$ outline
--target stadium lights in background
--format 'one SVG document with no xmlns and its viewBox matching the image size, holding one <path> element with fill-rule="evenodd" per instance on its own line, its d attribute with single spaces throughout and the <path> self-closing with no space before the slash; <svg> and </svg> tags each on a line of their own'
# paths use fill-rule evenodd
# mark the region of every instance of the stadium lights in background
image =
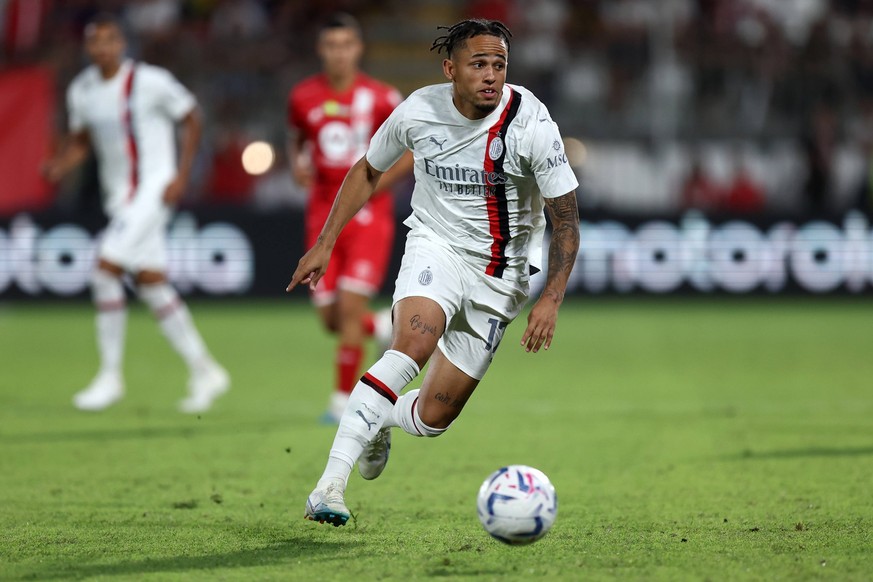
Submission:
<svg viewBox="0 0 873 582">
<path fill-rule="evenodd" d="M 276 158 L 276 154 L 272 145 L 264 141 L 253 141 L 244 148 L 241 159 L 244 170 L 251 175 L 262 175 L 269 171 L 274 165 Z M 577 138 L 568 137 L 564 139 L 564 147 L 568 162 L 573 168 L 578 168 L 584 165 L 587 157 L 587 149 L 583 142 Z"/>
<path fill-rule="evenodd" d="M 564 143 L 564 149 L 568 159 L 568 162 L 572 168 L 579 168 L 583 166 L 587 158 L 587 149 L 583 142 L 580 139 L 572 137 L 567 137 L 563 139 Z"/>
<path fill-rule="evenodd" d="M 262 141 L 254 141 L 245 147 L 242 154 L 242 164 L 245 171 L 251 175 L 261 175 L 269 171 L 272 167 L 275 161 L 276 157 L 274 149 L 269 143 Z"/>
</svg>

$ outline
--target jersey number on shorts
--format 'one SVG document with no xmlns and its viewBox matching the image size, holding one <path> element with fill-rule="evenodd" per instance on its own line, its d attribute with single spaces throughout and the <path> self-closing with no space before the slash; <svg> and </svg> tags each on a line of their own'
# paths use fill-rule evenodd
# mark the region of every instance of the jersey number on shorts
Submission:
<svg viewBox="0 0 873 582">
<path fill-rule="evenodd" d="M 487 342 L 484 348 L 494 354 L 496 351 L 502 338 L 503 332 L 509 323 L 492 318 L 488 319 L 490 326 Z"/>
</svg>

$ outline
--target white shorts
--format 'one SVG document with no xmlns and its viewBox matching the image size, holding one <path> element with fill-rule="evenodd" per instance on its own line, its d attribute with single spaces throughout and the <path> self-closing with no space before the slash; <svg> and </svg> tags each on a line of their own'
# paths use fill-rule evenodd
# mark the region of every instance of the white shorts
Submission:
<svg viewBox="0 0 873 582">
<path fill-rule="evenodd" d="M 447 323 L 445 332 L 438 342 L 438 347 L 450 362 L 466 374 L 478 380 L 482 379 L 490 364 L 506 328 L 519 314 L 527 301 L 529 290 L 529 278 L 527 274 L 514 275 L 507 269 L 502 280 L 485 274 L 484 270 L 487 260 L 482 263 L 426 238 L 410 234 L 407 239 L 405 251 L 396 283 L 393 299 L 394 304 L 407 297 L 426 297 L 438 303 L 444 311 Z"/>
<path fill-rule="evenodd" d="M 145 270 L 166 272 L 167 260 L 166 229 L 173 211 L 163 203 L 162 196 L 163 192 L 151 192 L 139 191 L 130 204 L 125 206 L 112 217 L 105 231 L 100 244 L 99 257 L 130 272 L 137 272 Z"/>
</svg>

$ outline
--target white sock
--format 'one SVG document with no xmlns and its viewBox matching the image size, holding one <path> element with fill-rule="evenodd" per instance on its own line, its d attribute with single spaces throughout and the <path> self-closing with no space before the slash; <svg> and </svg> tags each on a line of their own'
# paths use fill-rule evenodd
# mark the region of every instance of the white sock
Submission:
<svg viewBox="0 0 873 582">
<path fill-rule="evenodd" d="M 414 436 L 423 437 L 437 437 L 444 433 L 449 427 L 440 429 L 431 427 L 422 422 L 418 410 L 418 401 L 420 389 L 416 389 L 408 392 L 399 398 L 396 404 L 383 425 L 387 427 L 397 427 L 401 428 L 406 432 Z"/>
<path fill-rule="evenodd" d="M 172 286 L 166 283 L 139 285 L 138 292 L 140 297 L 148 306 L 156 317 L 163 332 L 176 352 L 183 358 L 192 374 L 211 361 L 204 343 L 194 324 L 186 305 Z"/>
<path fill-rule="evenodd" d="M 92 280 L 92 296 L 97 310 L 96 323 L 97 342 L 100 359 L 100 373 L 120 376 L 124 346 L 127 314 L 125 293 L 121 279 L 99 268 L 94 274 Z"/>
<path fill-rule="evenodd" d="M 341 480 L 344 486 L 353 467 L 369 441 L 377 434 L 391 411 L 401 390 L 415 378 L 420 372 L 418 365 L 407 354 L 394 350 L 388 350 L 361 378 L 350 395 L 349 402 L 343 415 L 332 446 L 326 468 L 319 482 L 319 487 L 329 480 Z"/>
</svg>

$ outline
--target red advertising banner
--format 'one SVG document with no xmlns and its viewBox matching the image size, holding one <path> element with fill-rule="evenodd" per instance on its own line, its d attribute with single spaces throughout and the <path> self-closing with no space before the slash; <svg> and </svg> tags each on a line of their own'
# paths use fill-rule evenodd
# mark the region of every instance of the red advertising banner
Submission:
<svg viewBox="0 0 873 582">
<path fill-rule="evenodd" d="M 50 71 L 42 68 L 31 67 L 0 72 L 0 155 L 0 215 L 8 216 L 20 211 L 47 208 L 53 200 L 52 187 L 43 180 L 40 174 L 40 165 L 50 154 L 52 134 L 52 122 L 55 112 L 55 97 L 53 79 Z"/>
</svg>

